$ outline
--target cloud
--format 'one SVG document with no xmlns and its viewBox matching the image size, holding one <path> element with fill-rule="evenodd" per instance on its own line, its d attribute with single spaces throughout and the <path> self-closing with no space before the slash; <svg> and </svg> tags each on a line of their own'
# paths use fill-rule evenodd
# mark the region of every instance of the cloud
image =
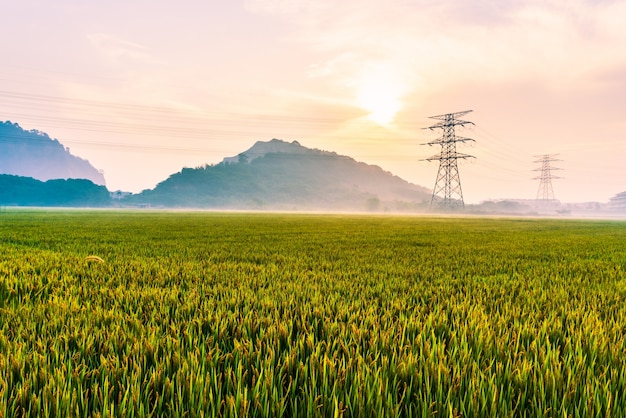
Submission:
<svg viewBox="0 0 626 418">
<path fill-rule="evenodd" d="M 565 2 L 555 0 L 461 1 L 440 2 L 431 0 L 362 1 L 358 0 L 335 2 L 319 0 L 251 0 L 246 3 L 249 11 L 274 16 L 289 22 L 294 30 L 289 40 L 305 45 L 322 54 L 325 60 L 312 64 L 311 75 L 337 77 L 345 80 L 358 78 L 362 68 L 373 63 L 396 68 L 394 76 L 401 77 L 410 88 L 433 89 L 463 81 L 480 81 L 497 82 L 527 78 L 572 85 L 597 68 L 607 69 L 621 64 L 626 33 L 619 17 L 625 16 L 626 8 L 623 1 L 574 0 Z"/>
<path fill-rule="evenodd" d="M 129 66 L 129 64 L 133 64 L 151 62 L 155 61 L 148 52 L 147 48 L 140 44 L 120 38 L 116 36 L 104 33 L 91 33 L 86 35 L 88 41 L 105 60 L 109 64 L 115 66 Z"/>
</svg>

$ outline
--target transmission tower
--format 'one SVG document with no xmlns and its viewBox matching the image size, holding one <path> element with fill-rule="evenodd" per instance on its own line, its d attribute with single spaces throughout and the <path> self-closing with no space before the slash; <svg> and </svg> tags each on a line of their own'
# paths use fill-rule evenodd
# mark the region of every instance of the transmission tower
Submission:
<svg viewBox="0 0 626 418">
<path fill-rule="evenodd" d="M 536 200 L 546 201 L 553 201 L 555 200 L 552 183 L 552 180 L 562 178 L 552 174 L 552 171 L 556 170 L 560 170 L 560 168 L 552 167 L 551 162 L 563 161 L 555 158 L 559 154 L 545 154 L 534 156 L 539 159 L 533 162 L 536 163 L 541 163 L 541 168 L 534 169 L 533 171 L 541 171 L 540 176 L 534 178 L 534 180 L 540 180 L 540 182 L 537 194 Z"/>
<path fill-rule="evenodd" d="M 474 158 L 474 156 L 456 152 L 456 142 L 474 141 L 473 139 L 461 137 L 455 135 L 455 126 L 462 126 L 474 123 L 457 118 L 473 111 L 471 110 L 465 111 L 429 117 L 440 121 L 436 124 L 423 129 L 443 129 L 443 135 L 435 140 L 421 145 L 441 145 L 441 152 L 429 158 L 424 161 L 440 161 L 437 177 L 430 204 L 431 208 L 436 207 L 447 209 L 464 207 L 462 191 L 457 163 L 458 159 Z"/>
</svg>

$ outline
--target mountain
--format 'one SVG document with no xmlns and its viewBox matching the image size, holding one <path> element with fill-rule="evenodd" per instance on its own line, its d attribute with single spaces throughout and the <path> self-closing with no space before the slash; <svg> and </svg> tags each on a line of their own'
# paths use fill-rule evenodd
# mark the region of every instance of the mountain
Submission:
<svg viewBox="0 0 626 418">
<path fill-rule="evenodd" d="M 626 191 L 624 192 L 619 193 L 610 199 L 609 204 L 612 209 L 617 211 L 626 212 Z"/>
<path fill-rule="evenodd" d="M 105 185 L 105 180 L 103 175 L 87 161 L 71 154 L 58 140 L 50 138 L 47 134 L 37 130 L 25 131 L 17 123 L 5 122 L 0 122 L 0 174 L 8 174 L 29 177 L 44 181 L 52 179 L 87 179 L 98 185 Z"/>
<path fill-rule="evenodd" d="M 5 206 L 54 206 L 77 207 L 100 207 L 109 206 L 111 202 L 109 193 L 106 187 L 95 184 L 89 180 L 81 179 L 55 179 L 44 182 L 28 177 L 0 174 L 0 205 Z"/>
<path fill-rule="evenodd" d="M 278 153 L 294 155 L 337 155 L 334 153 L 302 147 L 298 141 L 287 142 L 277 139 L 272 139 L 270 142 L 258 141 L 249 149 L 234 157 L 228 157 L 223 159 L 223 163 L 228 164 L 242 162 L 250 162 L 255 159 L 271 153 Z"/>
<path fill-rule="evenodd" d="M 275 139 L 265 142 L 259 141 L 249 149 L 234 157 L 225 158 L 220 164 L 193 168 L 185 168 L 159 184 L 155 188 L 127 198 L 125 203 L 172 207 L 292 210 L 322 210 L 383 211 L 418 210 L 427 206 L 431 193 L 428 189 L 410 183 L 381 169 L 332 152 L 306 148 L 296 141 L 290 142 Z"/>
</svg>

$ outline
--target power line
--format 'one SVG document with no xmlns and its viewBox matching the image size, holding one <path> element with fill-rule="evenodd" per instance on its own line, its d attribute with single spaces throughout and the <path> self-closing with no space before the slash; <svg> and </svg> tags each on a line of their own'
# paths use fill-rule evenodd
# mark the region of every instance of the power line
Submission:
<svg viewBox="0 0 626 418">
<path fill-rule="evenodd" d="M 456 152 L 456 143 L 461 142 L 474 141 L 473 139 L 455 136 L 455 126 L 464 126 L 469 124 L 473 125 L 473 122 L 461 120 L 457 118 L 473 111 L 471 110 L 429 117 L 441 121 L 433 125 L 423 129 L 443 129 L 443 134 L 440 138 L 422 145 L 441 145 L 441 152 L 424 160 L 429 161 L 439 161 L 440 163 L 436 180 L 431 200 L 431 208 L 436 206 L 445 209 L 464 207 L 463 196 L 457 162 L 458 159 L 476 158 L 471 155 Z"/>
</svg>

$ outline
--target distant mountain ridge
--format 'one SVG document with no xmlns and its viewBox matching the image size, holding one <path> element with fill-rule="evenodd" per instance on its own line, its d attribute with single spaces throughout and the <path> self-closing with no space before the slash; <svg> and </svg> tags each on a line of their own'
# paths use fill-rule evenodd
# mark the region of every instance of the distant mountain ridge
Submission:
<svg viewBox="0 0 626 418">
<path fill-rule="evenodd" d="M 87 161 L 71 154 L 58 140 L 50 138 L 46 133 L 36 130 L 26 131 L 16 123 L 7 122 L 0 122 L 0 174 L 7 174 L 28 177 L 43 181 L 54 179 L 86 179 L 98 185 L 105 185 L 105 176 Z"/>
<path fill-rule="evenodd" d="M 110 194 L 105 186 L 97 185 L 87 179 L 55 179 L 44 182 L 28 177 L 0 174 L 0 206 L 24 206 L 73 207 L 105 207 L 111 204 Z"/>
<path fill-rule="evenodd" d="M 430 190 L 410 183 L 376 166 L 358 162 L 349 157 L 330 152 L 307 148 L 296 141 L 288 142 L 276 138 L 269 141 L 258 141 L 249 149 L 233 157 L 226 157 L 220 164 L 193 168 L 186 168 L 160 183 L 156 187 L 125 199 L 128 203 L 170 207 L 295 210 L 411 211 L 425 207 L 430 199 Z"/>
<path fill-rule="evenodd" d="M 278 153 L 296 155 L 337 155 L 336 153 L 303 147 L 298 141 L 287 142 L 279 139 L 273 139 L 269 141 L 258 141 L 249 149 L 241 153 L 234 157 L 227 157 L 223 159 L 222 163 L 229 164 L 243 162 L 250 162 L 259 157 L 263 157 L 267 154 L 274 153 Z"/>
</svg>

